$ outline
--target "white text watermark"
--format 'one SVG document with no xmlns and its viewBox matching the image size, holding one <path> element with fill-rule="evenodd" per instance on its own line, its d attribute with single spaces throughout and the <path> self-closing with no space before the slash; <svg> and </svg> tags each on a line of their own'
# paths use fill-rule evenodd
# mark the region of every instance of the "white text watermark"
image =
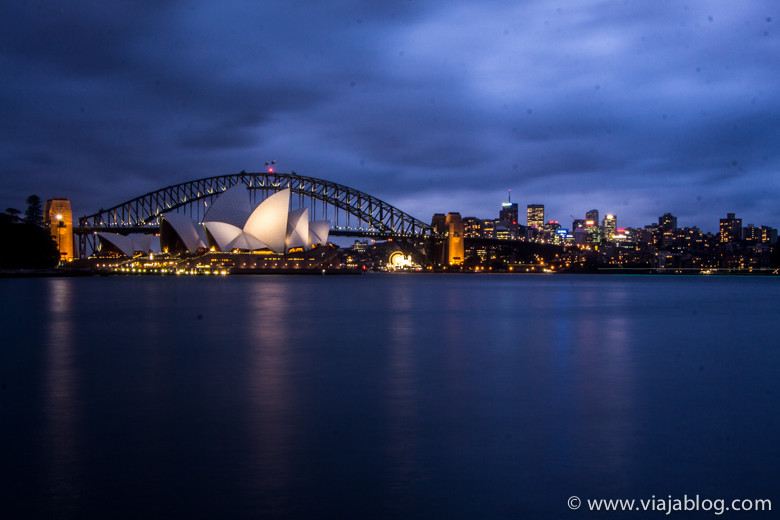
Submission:
<svg viewBox="0 0 780 520">
<path fill-rule="evenodd" d="M 592 498 L 581 499 L 577 496 L 570 497 L 567 502 L 568 507 L 573 510 L 582 509 L 592 511 L 619 511 L 654 512 L 667 515 L 679 512 L 703 511 L 718 515 L 730 512 L 764 512 L 772 510 L 772 503 L 770 499 L 761 498 L 743 499 L 719 499 L 702 498 L 699 494 L 691 496 L 683 495 L 680 499 L 670 495 L 662 497 L 653 496 L 643 499 L 616 499 Z"/>
</svg>

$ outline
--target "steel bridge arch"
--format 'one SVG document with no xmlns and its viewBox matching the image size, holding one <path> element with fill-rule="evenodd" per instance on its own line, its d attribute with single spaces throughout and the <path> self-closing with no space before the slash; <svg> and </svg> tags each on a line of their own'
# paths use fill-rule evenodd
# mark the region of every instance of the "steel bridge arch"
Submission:
<svg viewBox="0 0 780 520">
<path fill-rule="evenodd" d="M 366 231 L 385 236 L 402 236 L 417 237 L 431 235 L 431 226 L 409 215 L 395 207 L 371 195 L 338 183 L 292 173 L 242 173 L 208 177 L 165 187 L 79 219 L 79 231 L 86 233 L 97 231 L 123 231 L 153 229 L 159 226 L 159 219 L 164 214 L 201 201 L 210 202 L 227 189 L 242 183 L 252 190 L 270 192 L 290 188 L 292 193 L 315 200 L 342 210 L 370 226 Z"/>
</svg>

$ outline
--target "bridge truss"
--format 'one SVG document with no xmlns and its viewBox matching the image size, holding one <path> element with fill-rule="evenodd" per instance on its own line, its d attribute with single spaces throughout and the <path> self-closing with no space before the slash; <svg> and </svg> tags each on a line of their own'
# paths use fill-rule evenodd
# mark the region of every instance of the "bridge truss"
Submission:
<svg viewBox="0 0 780 520">
<path fill-rule="evenodd" d="M 97 248 L 96 232 L 103 231 L 115 233 L 155 233 L 159 231 L 160 220 L 163 215 L 170 212 L 183 213 L 200 222 L 214 199 L 227 189 L 242 183 L 249 188 L 253 202 L 257 204 L 274 192 L 290 188 L 292 193 L 291 206 L 306 207 L 312 220 L 331 220 L 331 235 L 358 236 L 381 238 L 422 237 L 431 235 L 432 227 L 377 198 L 344 185 L 316 178 L 290 173 L 242 173 L 209 177 L 166 187 L 79 219 L 79 226 L 73 231 L 78 235 L 79 254 L 82 258 Z"/>
</svg>

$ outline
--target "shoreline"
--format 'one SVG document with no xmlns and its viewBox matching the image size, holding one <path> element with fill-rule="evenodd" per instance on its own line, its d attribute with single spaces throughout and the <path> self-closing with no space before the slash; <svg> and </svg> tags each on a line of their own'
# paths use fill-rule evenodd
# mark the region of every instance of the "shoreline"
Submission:
<svg viewBox="0 0 780 520">
<path fill-rule="evenodd" d="M 81 268 L 69 269 L 52 268 L 54 269 L 12 269 L 0 270 L 0 278 L 48 278 L 61 277 L 68 278 L 102 276 L 213 276 L 236 275 L 242 276 L 257 275 L 302 275 L 306 276 L 321 275 L 356 275 L 380 272 L 395 274 L 451 274 L 455 275 L 470 274 L 544 275 L 631 275 L 654 276 L 718 276 L 763 277 L 780 276 L 780 269 L 744 271 L 721 269 L 698 270 L 637 268 L 602 268 L 589 272 L 566 271 L 552 272 L 526 272 L 503 270 L 490 271 L 440 270 L 405 271 L 365 271 L 358 269 L 267 269 L 257 268 L 231 269 L 227 272 L 184 273 L 178 274 L 174 272 L 144 271 L 139 270 L 134 272 L 103 269 Z"/>
</svg>

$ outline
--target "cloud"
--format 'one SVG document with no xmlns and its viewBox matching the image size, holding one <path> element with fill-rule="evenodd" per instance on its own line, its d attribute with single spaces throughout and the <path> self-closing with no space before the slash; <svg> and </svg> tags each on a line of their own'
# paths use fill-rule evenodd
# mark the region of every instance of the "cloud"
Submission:
<svg viewBox="0 0 780 520">
<path fill-rule="evenodd" d="M 556 2 L 412 2 L 339 2 L 141 2 L 103 6 L 79 1 L 39 6 L 13 2 L 0 8 L 0 62 L 4 71 L 0 103 L 5 118 L 0 130 L 2 206 L 19 206 L 28 194 L 71 197 L 76 212 L 88 213 L 160 187 L 210 175 L 258 170 L 264 161 L 275 158 L 283 168 L 352 185 L 428 221 L 432 212 L 451 211 L 492 218 L 510 186 L 519 204 L 546 203 L 550 217 L 565 220 L 595 206 L 620 214 L 623 225 L 643 225 L 669 210 L 706 229 L 716 229 L 718 219 L 729 210 L 756 224 L 780 225 L 780 210 L 766 194 L 777 188 L 780 54 L 776 6 L 770 1 L 661 3 L 565 0 Z"/>
</svg>

